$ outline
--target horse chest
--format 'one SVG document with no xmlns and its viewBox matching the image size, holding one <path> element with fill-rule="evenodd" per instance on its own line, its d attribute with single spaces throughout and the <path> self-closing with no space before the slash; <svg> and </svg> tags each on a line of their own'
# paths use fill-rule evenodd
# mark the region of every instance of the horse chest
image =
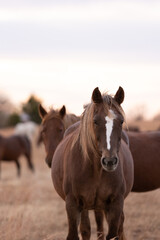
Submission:
<svg viewBox="0 0 160 240">
<path fill-rule="evenodd" d="M 89 181 L 80 187 L 77 198 L 78 199 L 78 203 L 81 208 L 90 210 L 93 209 L 104 209 L 107 202 L 110 197 L 114 195 L 114 191 L 109 182 L 105 179 L 105 181 L 104 181 L 101 179 L 97 179 L 97 181 L 92 181 L 92 185 Z"/>
</svg>

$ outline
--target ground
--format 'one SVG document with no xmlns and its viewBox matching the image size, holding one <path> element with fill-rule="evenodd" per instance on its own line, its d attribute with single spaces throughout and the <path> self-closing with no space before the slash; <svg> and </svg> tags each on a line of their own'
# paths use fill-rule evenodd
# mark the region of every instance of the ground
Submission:
<svg viewBox="0 0 160 240">
<path fill-rule="evenodd" d="M 20 161 L 22 166 L 22 175 L 19 179 L 16 175 L 16 168 L 14 163 L 2 163 L 1 167 L 0 194 L 0 240 L 64 240 L 67 233 L 67 221 L 64 202 L 57 194 L 53 187 L 50 174 L 50 170 L 44 162 L 45 153 L 43 145 L 37 148 L 34 138 L 33 145 L 33 159 L 36 170 L 34 174 L 27 168 L 27 165 L 24 157 L 21 157 Z M 160 240 L 160 189 L 145 193 L 130 193 L 125 202 L 125 228 L 126 238 L 129 240 Z M 96 240 L 96 227 L 93 214 L 94 213 L 90 212 L 92 231 L 92 239 Z M 0 132 L 6 135 L 12 134 L 12 129 L 8 130 L 1 130 Z"/>
</svg>

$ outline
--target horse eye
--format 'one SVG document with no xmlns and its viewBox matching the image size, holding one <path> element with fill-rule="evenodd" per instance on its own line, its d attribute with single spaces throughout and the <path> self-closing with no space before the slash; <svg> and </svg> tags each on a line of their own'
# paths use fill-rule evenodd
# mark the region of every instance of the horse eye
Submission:
<svg viewBox="0 0 160 240">
<path fill-rule="evenodd" d="M 97 120 L 94 120 L 94 124 L 97 125 L 98 125 L 98 124 Z"/>
<path fill-rule="evenodd" d="M 124 122 L 124 120 L 121 120 L 121 126 Z"/>
<path fill-rule="evenodd" d="M 63 130 L 63 128 L 58 128 L 57 130 L 58 132 L 62 132 Z"/>
</svg>

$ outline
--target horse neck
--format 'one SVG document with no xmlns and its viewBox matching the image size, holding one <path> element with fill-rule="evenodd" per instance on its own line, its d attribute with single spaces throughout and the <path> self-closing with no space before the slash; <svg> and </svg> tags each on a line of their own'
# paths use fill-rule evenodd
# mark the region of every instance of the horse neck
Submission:
<svg viewBox="0 0 160 240">
<path fill-rule="evenodd" d="M 78 119 L 75 115 L 71 114 L 66 114 L 63 121 L 64 123 L 65 129 L 66 129 L 74 123 L 78 121 Z"/>
</svg>

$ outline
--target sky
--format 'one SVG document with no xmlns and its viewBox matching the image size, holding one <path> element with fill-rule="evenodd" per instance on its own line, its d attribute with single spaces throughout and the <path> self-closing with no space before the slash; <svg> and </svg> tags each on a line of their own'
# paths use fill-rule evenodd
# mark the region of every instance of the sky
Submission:
<svg viewBox="0 0 160 240">
<path fill-rule="evenodd" d="M 46 108 L 53 107 L 58 108 L 65 104 L 68 111 L 78 115 L 82 113 L 84 104 L 89 102 L 94 88 L 97 87 L 103 92 L 107 91 L 112 94 L 115 94 L 119 86 L 123 86 L 125 93 L 125 99 L 123 105 L 124 111 L 131 115 L 140 109 L 145 110 L 147 118 L 151 117 L 160 111 L 160 38 L 160 2 L 155 0 L 118 0 L 93 1 L 75 0 L 44 0 L 27 0 L 6 0 L 0 2 L 0 95 L 5 94 L 12 102 L 18 106 L 23 102 L 32 94 L 37 95 L 42 101 Z"/>
</svg>

